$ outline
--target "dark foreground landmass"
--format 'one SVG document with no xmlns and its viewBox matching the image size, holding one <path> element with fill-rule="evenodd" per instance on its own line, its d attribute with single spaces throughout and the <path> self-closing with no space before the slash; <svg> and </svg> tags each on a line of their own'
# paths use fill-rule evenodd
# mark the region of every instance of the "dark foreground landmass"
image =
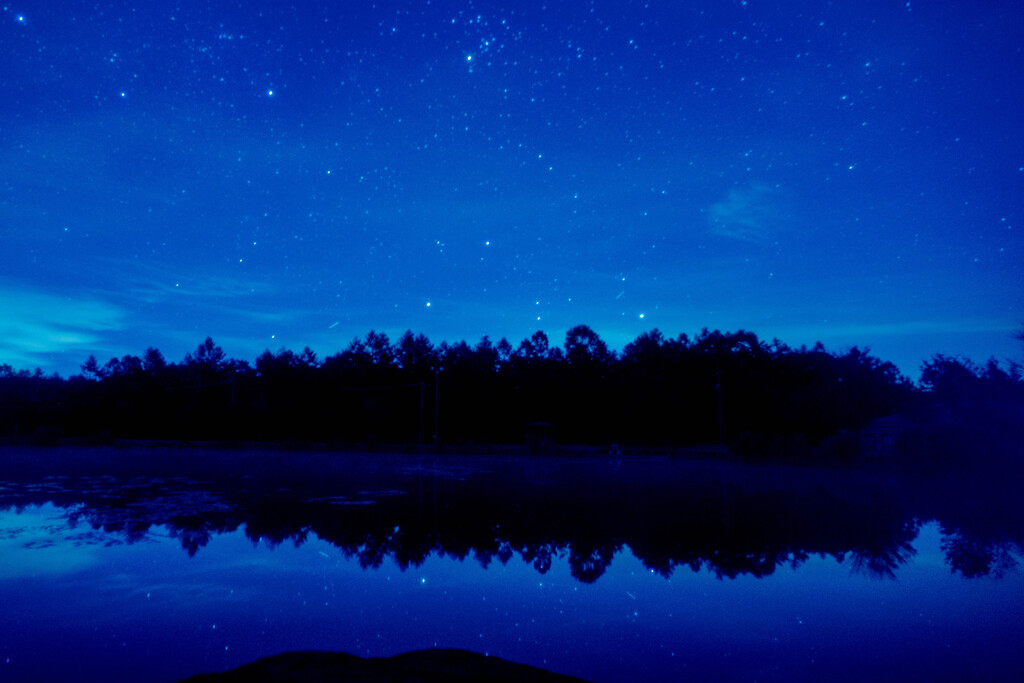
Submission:
<svg viewBox="0 0 1024 683">
<path fill-rule="evenodd" d="M 308 651 L 286 653 L 261 659 L 227 672 L 196 675 L 185 680 L 191 683 L 231 683 L 243 681 L 285 683 L 353 682 L 368 683 L 408 683 L 454 681 L 479 681 L 543 683 L 567 683 L 584 680 L 571 676 L 557 674 L 526 665 L 463 650 L 453 649 L 436 649 L 409 652 L 388 658 L 364 658 L 345 653 Z"/>
</svg>

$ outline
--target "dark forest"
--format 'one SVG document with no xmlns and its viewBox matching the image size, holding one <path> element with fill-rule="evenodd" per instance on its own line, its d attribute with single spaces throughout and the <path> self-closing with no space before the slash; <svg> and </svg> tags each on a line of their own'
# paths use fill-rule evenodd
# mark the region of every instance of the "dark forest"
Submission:
<svg viewBox="0 0 1024 683">
<path fill-rule="evenodd" d="M 372 331 L 322 360 L 311 349 L 266 351 L 253 363 L 232 359 L 209 337 L 177 364 L 154 348 L 103 363 L 89 356 L 80 374 L 65 378 L 0 366 L 0 437 L 44 443 L 78 439 L 100 442 L 112 439 L 265 442 L 363 448 L 445 446 L 525 445 L 540 453 L 568 444 L 653 453 L 711 445 L 753 458 L 850 460 L 860 456 L 858 432 L 878 417 L 911 414 L 916 424 L 947 429 L 941 440 L 1012 439 L 1024 405 L 1024 382 L 1019 364 L 1004 366 L 991 359 L 983 368 L 966 359 L 937 355 L 923 365 L 916 385 L 892 365 L 855 346 L 844 353 L 829 352 L 822 346 L 791 348 L 777 340 L 767 343 L 751 332 L 702 331 L 694 337 L 667 338 L 657 330 L 644 333 L 616 354 L 591 328 L 581 324 L 569 330 L 561 347 L 540 330 L 514 348 L 507 340 L 432 344 L 425 336 L 408 331 L 394 342 L 385 334 Z"/>
</svg>

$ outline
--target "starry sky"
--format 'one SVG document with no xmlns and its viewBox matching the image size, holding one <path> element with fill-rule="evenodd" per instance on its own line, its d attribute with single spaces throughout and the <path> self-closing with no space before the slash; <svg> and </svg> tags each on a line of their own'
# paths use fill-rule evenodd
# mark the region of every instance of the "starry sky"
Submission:
<svg viewBox="0 0 1024 683">
<path fill-rule="evenodd" d="M 1021 358 L 1020 344 L 1010 336 L 1024 324 L 1024 13 L 1015 2 L 681 0 L 298 2 L 95 2 L 28 0 L 1 8 L 0 37 L 0 363 L 72 374 L 90 353 L 104 360 L 155 346 L 177 361 L 209 334 L 232 357 L 252 360 L 265 349 L 312 347 L 323 358 L 374 328 L 395 337 L 410 328 L 435 342 L 507 337 L 514 344 L 541 328 L 558 344 L 570 326 L 587 323 L 615 349 L 654 327 L 669 335 L 744 328 L 795 346 L 823 341 L 830 351 L 865 345 L 912 377 L 933 353 Z"/>
</svg>

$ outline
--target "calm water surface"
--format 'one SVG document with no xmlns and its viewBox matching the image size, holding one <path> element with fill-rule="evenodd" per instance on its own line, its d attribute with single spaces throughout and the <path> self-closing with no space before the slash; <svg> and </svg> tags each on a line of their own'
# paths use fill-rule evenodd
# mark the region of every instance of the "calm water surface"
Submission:
<svg viewBox="0 0 1024 683">
<path fill-rule="evenodd" d="M 598 681 L 707 679 L 744 680 L 1019 680 L 1024 671 L 1024 590 L 1016 521 L 988 510 L 973 516 L 941 502 L 929 511 L 926 494 L 886 475 L 657 461 L 551 460 L 525 463 L 511 459 L 191 452 L 0 452 L 0 680 L 175 680 L 196 673 L 221 670 L 284 651 L 318 649 L 381 657 L 431 647 L 464 648 Z"/>
</svg>

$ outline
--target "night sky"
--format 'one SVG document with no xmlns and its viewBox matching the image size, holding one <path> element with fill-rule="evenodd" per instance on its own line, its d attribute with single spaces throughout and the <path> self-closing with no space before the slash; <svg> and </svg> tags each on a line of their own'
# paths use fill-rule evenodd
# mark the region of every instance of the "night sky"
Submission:
<svg viewBox="0 0 1024 683">
<path fill-rule="evenodd" d="M 34 0 L 5 6 L 0 17 L 0 363 L 72 374 L 91 353 L 104 360 L 156 346 L 175 362 L 209 335 L 232 357 L 252 360 L 265 349 L 312 347 L 322 359 L 370 331 L 425 333 L 433 342 L 508 338 L 514 346 L 540 328 L 559 344 L 569 326 L 587 323 L 615 349 L 655 326 L 668 336 L 741 328 L 797 346 L 821 341 L 834 352 L 865 345 L 915 379 L 921 362 L 935 353 L 1021 358 L 1020 344 L 1010 336 L 1024 324 L 1024 12 L 1016 2 L 837 1 L 463 2 L 87 2 Z"/>
</svg>

